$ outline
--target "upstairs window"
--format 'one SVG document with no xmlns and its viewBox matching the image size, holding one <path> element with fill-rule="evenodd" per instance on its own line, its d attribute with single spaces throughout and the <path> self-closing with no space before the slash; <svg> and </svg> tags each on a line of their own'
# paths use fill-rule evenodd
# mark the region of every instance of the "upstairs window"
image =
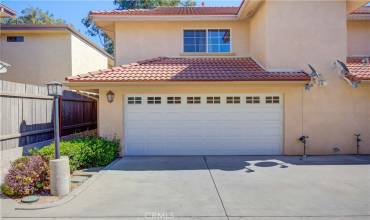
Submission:
<svg viewBox="0 0 370 220">
<path fill-rule="evenodd" d="M 227 53 L 231 52 L 231 33 L 230 29 L 206 29 L 202 30 L 184 30 L 183 40 L 184 44 L 184 52 L 195 53 Z"/>
<path fill-rule="evenodd" d="M 7 36 L 7 42 L 24 42 L 24 36 Z"/>
<path fill-rule="evenodd" d="M 212 29 L 208 30 L 208 52 L 213 53 L 221 53 L 230 52 L 230 30 L 228 29 Z"/>
<path fill-rule="evenodd" d="M 206 52 L 206 30 L 185 30 L 184 33 L 184 52 Z"/>
</svg>

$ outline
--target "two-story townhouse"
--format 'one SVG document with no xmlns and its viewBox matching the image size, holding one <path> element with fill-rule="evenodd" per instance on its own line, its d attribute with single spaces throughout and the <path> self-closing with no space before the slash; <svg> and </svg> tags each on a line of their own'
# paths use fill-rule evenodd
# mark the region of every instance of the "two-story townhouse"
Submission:
<svg viewBox="0 0 370 220">
<path fill-rule="evenodd" d="M 333 154 L 370 153 L 370 68 L 366 58 L 370 56 L 367 20 L 357 24 L 349 18 L 355 10 L 367 2 L 363 1 L 288 1 L 244 0 L 239 7 L 162 7 L 151 9 L 100 11 L 92 11 L 91 15 L 95 22 L 113 38 L 115 43 L 116 67 L 67 78 L 67 84 L 75 89 L 99 92 L 98 132 L 101 136 L 121 138 L 122 154 L 129 155 L 268 155 Z M 357 149 L 357 137 L 353 134 L 360 134 L 361 141 Z M 299 139 L 306 136 L 306 149 Z M 362 57 L 350 58 L 346 57 L 357 55 Z"/>
<path fill-rule="evenodd" d="M 1 24 L 0 29 L 1 34 L 0 39 L 0 48 L 1 46 L 0 60 L 10 64 L 11 66 L 6 73 L 0 75 L 0 79 L 15 82 L 43 85 L 51 81 L 64 81 L 65 77 L 88 72 L 100 69 L 107 69 L 113 62 L 113 58 L 102 49 L 71 26 L 63 24 L 9 24 L 11 25 Z"/>
</svg>

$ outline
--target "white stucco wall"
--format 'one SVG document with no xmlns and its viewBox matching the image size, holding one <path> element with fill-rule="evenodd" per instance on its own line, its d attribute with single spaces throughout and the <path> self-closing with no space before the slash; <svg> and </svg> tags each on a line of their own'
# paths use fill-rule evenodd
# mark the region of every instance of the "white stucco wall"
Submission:
<svg viewBox="0 0 370 220">
<path fill-rule="evenodd" d="M 351 56 L 370 56 L 370 21 L 348 21 L 347 25 L 348 35 L 348 55 Z"/>
<path fill-rule="evenodd" d="M 71 70 L 72 75 L 84 74 L 91 71 L 95 71 L 100 69 L 104 69 L 108 68 L 108 57 L 100 51 L 95 48 L 78 37 L 72 34 L 70 35 L 71 45 L 71 54 L 72 72 Z"/>
<path fill-rule="evenodd" d="M 115 31 L 115 45 L 116 65 L 120 65 L 163 56 L 176 57 L 183 56 L 183 29 L 197 29 L 220 28 L 231 29 L 232 55 L 245 57 L 250 56 L 249 51 L 248 39 L 249 23 L 246 21 L 203 21 L 193 22 L 195 21 L 182 22 L 176 21 L 162 22 L 155 21 L 151 22 L 116 22 Z"/>
</svg>

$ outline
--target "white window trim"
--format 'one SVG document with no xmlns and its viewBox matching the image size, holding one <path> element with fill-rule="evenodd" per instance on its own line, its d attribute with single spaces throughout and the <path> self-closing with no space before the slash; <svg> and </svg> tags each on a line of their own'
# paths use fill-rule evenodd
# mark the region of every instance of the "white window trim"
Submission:
<svg viewBox="0 0 370 220">
<path fill-rule="evenodd" d="M 214 54 L 229 54 L 234 53 L 233 48 L 233 39 L 232 28 L 226 27 L 222 28 L 222 27 L 211 27 L 207 28 L 186 28 L 182 29 L 181 37 L 182 39 L 182 53 L 189 54 L 197 54 L 201 53 Z M 228 52 L 209 52 L 208 47 L 208 32 L 210 29 L 215 30 L 225 29 L 230 30 L 230 51 Z M 205 30 L 206 32 L 206 51 L 204 52 L 185 52 L 184 37 L 184 32 L 186 31 L 190 31 L 192 30 Z"/>
</svg>

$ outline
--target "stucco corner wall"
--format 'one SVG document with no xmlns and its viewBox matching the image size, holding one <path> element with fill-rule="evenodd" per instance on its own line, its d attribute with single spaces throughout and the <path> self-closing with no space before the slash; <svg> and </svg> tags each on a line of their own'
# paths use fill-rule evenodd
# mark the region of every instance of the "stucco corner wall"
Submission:
<svg viewBox="0 0 370 220">
<path fill-rule="evenodd" d="M 78 37 L 73 34 L 70 35 L 71 47 L 71 57 L 72 67 L 71 74 L 74 75 L 83 74 L 92 71 L 96 71 L 102 69 L 108 69 L 108 57 L 94 47 L 84 41 Z"/>
<path fill-rule="evenodd" d="M 119 88 L 114 88 L 100 87 L 99 90 L 98 113 L 98 130 L 97 132 L 99 136 L 104 137 L 110 139 L 119 138 L 121 142 L 122 147 L 123 139 L 123 94 Z M 106 95 L 111 90 L 115 95 L 114 101 L 112 103 L 108 103 Z"/>
<path fill-rule="evenodd" d="M 266 4 L 263 2 L 259 7 L 255 14 L 253 16 L 249 21 L 250 27 L 249 36 L 250 53 L 252 57 L 253 58 L 263 66 L 266 67 L 267 63 L 266 58 L 266 43 L 267 39 L 266 32 L 266 24 L 266 15 L 267 17 L 266 10 Z"/>
<path fill-rule="evenodd" d="M 348 21 L 347 25 L 348 35 L 348 56 L 370 56 L 370 21 Z"/>
<path fill-rule="evenodd" d="M 344 60 L 346 58 L 347 48 L 346 26 L 347 22 L 346 5 L 345 1 L 266 1 L 266 8 L 267 42 L 266 44 L 267 68 L 272 69 L 301 69 L 306 68 L 308 63 L 313 64 L 318 67 L 324 66 L 327 70 L 336 59 Z"/>
</svg>

